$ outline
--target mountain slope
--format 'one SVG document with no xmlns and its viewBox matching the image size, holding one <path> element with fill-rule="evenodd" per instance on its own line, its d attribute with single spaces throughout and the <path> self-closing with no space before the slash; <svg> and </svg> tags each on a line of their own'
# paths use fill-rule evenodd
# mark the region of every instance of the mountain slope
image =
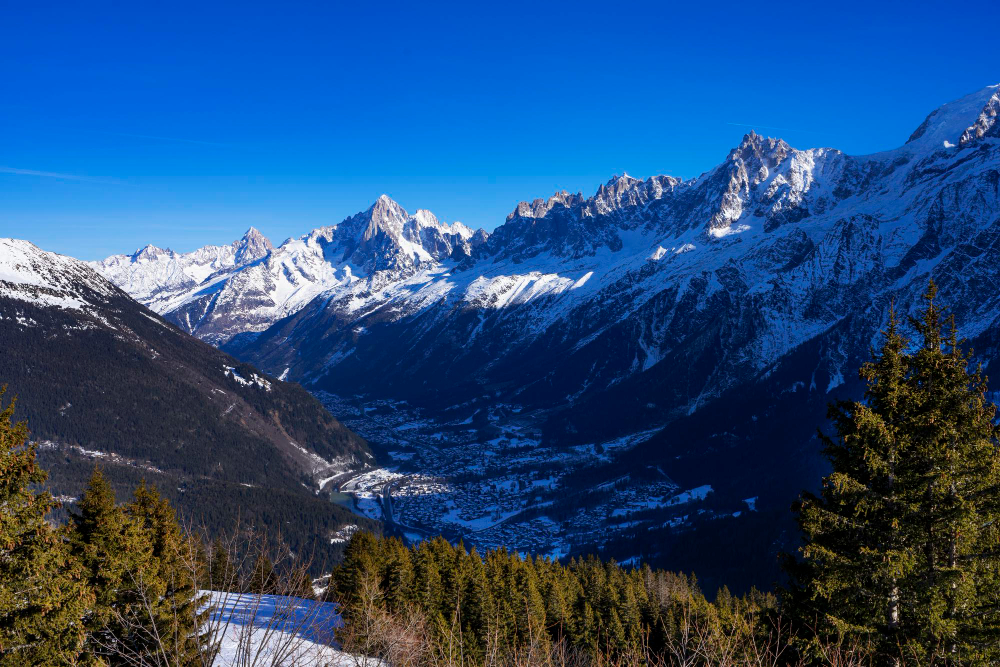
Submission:
<svg viewBox="0 0 1000 667">
<path fill-rule="evenodd" d="M 83 262 L 43 251 L 25 241 L 0 239 L 0 329 L 6 353 L 0 357 L 0 377 L 19 398 L 18 416 L 27 419 L 34 439 L 42 441 L 41 457 L 54 473 L 49 483 L 55 493 L 75 497 L 95 460 L 112 468 L 121 489 L 143 475 L 167 490 L 189 517 L 210 516 L 216 528 L 235 524 L 238 516 L 251 521 L 286 507 L 309 519 L 288 526 L 289 535 L 300 547 L 323 540 L 351 517 L 316 496 L 317 481 L 363 469 L 371 459 L 367 443 L 335 420 L 316 400 L 297 385 L 282 383 L 182 332 L 136 302 Z"/>
</svg>

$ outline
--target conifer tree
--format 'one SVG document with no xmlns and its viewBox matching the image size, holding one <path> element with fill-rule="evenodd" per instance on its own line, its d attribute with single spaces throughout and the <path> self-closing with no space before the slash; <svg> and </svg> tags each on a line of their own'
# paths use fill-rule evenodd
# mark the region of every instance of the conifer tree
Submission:
<svg viewBox="0 0 1000 667">
<path fill-rule="evenodd" d="M 94 597 L 84 581 L 82 569 L 70 555 L 60 532 L 52 529 L 44 516 L 56 505 L 50 495 L 31 488 L 44 482 L 47 475 L 35 463 L 35 446 L 29 443 L 27 424 L 13 422 L 15 400 L 2 406 L 5 386 L 0 389 L 0 665 L 55 664 L 72 664 L 82 649 L 84 636 L 80 621 Z"/>
<path fill-rule="evenodd" d="M 414 576 L 410 552 L 398 538 L 391 538 L 384 544 L 385 556 L 385 561 L 382 579 L 382 588 L 386 602 L 391 610 L 398 611 L 402 610 L 411 597 L 414 583 Z"/>
<path fill-rule="evenodd" d="M 415 587 L 414 598 L 418 605 L 427 612 L 434 616 L 439 614 L 443 592 L 440 574 L 435 556 L 429 542 L 421 542 L 415 549 L 413 561 Z"/>
<path fill-rule="evenodd" d="M 254 563 L 248 588 L 250 592 L 257 594 L 273 594 L 277 592 L 278 576 L 271 561 L 266 554 L 262 552 L 257 557 Z"/>
<path fill-rule="evenodd" d="M 1000 462 L 994 405 L 986 399 L 987 384 L 979 368 L 970 371 L 971 353 L 962 350 L 953 316 L 946 318 L 935 302 L 937 290 L 932 281 L 924 297 L 926 306 L 920 318 L 910 320 L 920 339 L 920 348 L 912 355 L 910 380 L 918 407 L 912 417 L 913 446 L 911 456 L 915 463 L 919 494 L 916 499 L 914 547 L 921 558 L 915 593 L 918 624 L 915 634 L 919 644 L 956 664 L 993 664 L 1000 659 L 1000 614 L 997 578 L 1000 574 L 1000 534 Z"/>
<path fill-rule="evenodd" d="M 92 662 L 101 661 L 107 664 L 127 664 L 133 656 L 133 648 L 145 646 L 146 627 L 135 620 L 146 617 L 144 601 L 162 595 L 161 585 L 152 552 L 152 546 L 140 526 L 117 505 L 110 485 L 98 466 L 94 471 L 88 486 L 77 506 L 77 511 L 70 514 L 69 543 L 73 554 L 83 565 L 89 585 L 96 595 L 94 605 L 83 621 L 88 634 L 85 646 L 85 658 Z"/>
<path fill-rule="evenodd" d="M 210 553 L 210 562 L 208 572 L 208 581 L 210 589 L 218 591 L 233 591 L 238 589 L 237 572 L 231 561 L 228 549 L 219 538 L 215 538 Z"/>
<path fill-rule="evenodd" d="M 186 558 L 195 553 L 195 548 L 182 533 L 173 509 L 154 487 L 148 486 L 144 481 L 135 489 L 133 501 L 125 508 L 126 513 L 139 527 L 151 548 L 151 566 L 133 579 L 145 586 L 147 613 L 134 620 L 145 631 L 132 634 L 143 644 L 130 647 L 141 655 L 157 653 L 172 665 L 200 664 L 201 660 L 201 633 L 210 613 L 207 608 L 199 611 L 206 601 L 199 597 L 193 575 Z"/>
<path fill-rule="evenodd" d="M 906 545 L 901 519 L 908 514 L 906 487 L 912 480 L 903 471 L 910 447 L 908 416 L 913 407 L 907 376 L 906 342 L 899 330 L 899 321 L 892 310 L 881 348 L 859 373 L 867 385 L 864 402 L 840 402 L 830 407 L 829 417 L 833 422 L 837 437 L 819 434 L 834 471 L 824 480 L 820 497 L 805 492 L 796 508 L 804 536 L 803 563 L 791 566 L 792 574 L 798 581 L 797 600 L 801 613 L 823 622 L 826 628 L 842 636 L 863 635 L 878 638 L 884 653 L 898 655 L 904 601 L 902 581 L 914 571 L 916 564 L 911 550 Z"/>
<path fill-rule="evenodd" d="M 806 625 L 819 621 L 825 634 L 873 642 L 883 661 L 897 663 L 903 655 L 927 662 L 958 664 L 993 664 L 999 657 L 996 647 L 1000 636 L 1000 540 L 1000 461 L 993 407 L 986 399 L 986 383 L 979 370 L 969 372 L 970 353 L 963 351 L 952 319 L 946 320 L 935 302 L 936 286 L 930 282 L 921 318 L 910 320 L 920 339 L 915 352 L 900 332 L 899 320 L 892 311 L 881 348 L 860 372 L 867 385 L 864 402 L 841 402 L 829 410 L 837 436 L 822 438 L 834 472 L 824 479 L 820 497 L 804 493 L 796 508 L 803 535 L 802 562 L 787 564 L 795 583 L 787 598 Z"/>
</svg>

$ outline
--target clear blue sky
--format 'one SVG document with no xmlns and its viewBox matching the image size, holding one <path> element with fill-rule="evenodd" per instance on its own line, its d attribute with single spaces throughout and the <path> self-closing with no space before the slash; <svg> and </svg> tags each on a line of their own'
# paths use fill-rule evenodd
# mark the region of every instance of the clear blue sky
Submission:
<svg viewBox="0 0 1000 667">
<path fill-rule="evenodd" d="M 2 2 L 0 18 L 0 235 L 26 238 L 45 248 L 91 260 L 151 243 L 180 250 L 233 240 L 252 224 L 277 242 L 362 210 L 384 191 L 410 211 L 426 207 L 443 219 L 493 229 L 520 200 L 547 196 L 558 189 L 591 193 L 613 174 L 695 176 L 721 161 L 750 127 L 800 147 L 831 146 L 856 154 L 899 146 L 928 113 L 940 104 L 1000 80 L 997 48 L 1000 2 L 961 3 L 663 2 L 541 3 L 364 3 Z"/>
</svg>

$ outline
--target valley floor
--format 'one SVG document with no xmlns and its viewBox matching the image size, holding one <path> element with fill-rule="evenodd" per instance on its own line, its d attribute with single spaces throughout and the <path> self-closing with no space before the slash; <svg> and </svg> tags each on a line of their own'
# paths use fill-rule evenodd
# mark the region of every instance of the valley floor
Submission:
<svg viewBox="0 0 1000 667">
<path fill-rule="evenodd" d="M 427 419 L 405 402 L 369 401 L 359 410 L 358 400 L 320 392 L 317 396 L 345 425 L 386 450 L 382 468 L 368 471 L 341 482 L 338 488 L 324 487 L 325 493 L 344 493 L 353 498 L 355 510 L 371 518 L 383 520 L 402 531 L 411 541 L 438 534 L 480 549 L 504 547 L 515 551 L 561 558 L 586 545 L 609 544 L 619 537 L 652 528 L 683 528 L 695 517 L 719 512 L 702 502 L 714 492 L 710 485 L 683 490 L 661 467 L 636 475 L 580 485 L 581 478 L 600 478 L 600 468 L 652 435 L 656 430 L 635 433 L 612 441 L 561 448 L 548 447 L 542 442 L 540 417 L 508 405 L 490 405 L 487 414 L 464 416 L 473 412 L 457 407 L 453 421 Z M 754 510 L 752 497 L 726 516 Z"/>
</svg>

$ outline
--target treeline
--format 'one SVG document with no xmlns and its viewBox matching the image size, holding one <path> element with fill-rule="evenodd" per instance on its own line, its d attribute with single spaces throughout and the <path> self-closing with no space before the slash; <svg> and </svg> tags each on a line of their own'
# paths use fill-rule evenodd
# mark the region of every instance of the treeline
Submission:
<svg viewBox="0 0 1000 667">
<path fill-rule="evenodd" d="M 564 565 L 545 557 L 526 557 L 500 549 L 481 554 L 438 538 L 408 548 L 400 540 L 361 533 L 354 536 L 342 562 L 334 571 L 327 597 L 342 603 L 348 628 L 342 637 L 347 648 L 398 664 L 588 664 L 592 663 L 649 664 L 752 664 L 768 655 L 775 659 L 793 654 L 776 596 L 757 592 L 735 599 L 723 588 L 712 603 L 701 592 L 694 576 L 642 568 L 629 570 L 593 557 L 574 559 Z"/>
<path fill-rule="evenodd" d="M 248 486 L 232 481 L 207 478 L 187 478 L 168 472 L 161 473 L 105 460 L 100 464 L 118 499 L 128 498 L 143 481 L 157 487 L 158 491 L 176 510 L 180 524 L 195 526 L 211 540 L 218 536 L 225 538 L 231 534 L 236 524 L 253 531 L 269 530 L 274 542 L 287 546 L 290 551 L 307 556 L 312 561 L 314 577 L 327 573 L 331 565 L 342 557 L 343 544 L 330 542 L 330 537 L 346 525 L 355 524 L 361 529 L 378 532 L 380 525 L 376 521 L 360 516 L 320 495 L 302 493 L 303 489 Z M 79 497 L 87 487 L 95 462 L 67 447 L 40 449 L 35 457 L 48 476 L 44 487 L 52 493 L 69 494 Z M 68 502 L 49 514 L 49 520 L 61 524 L 66 522 L 74 504 Z"/>
</svg>

